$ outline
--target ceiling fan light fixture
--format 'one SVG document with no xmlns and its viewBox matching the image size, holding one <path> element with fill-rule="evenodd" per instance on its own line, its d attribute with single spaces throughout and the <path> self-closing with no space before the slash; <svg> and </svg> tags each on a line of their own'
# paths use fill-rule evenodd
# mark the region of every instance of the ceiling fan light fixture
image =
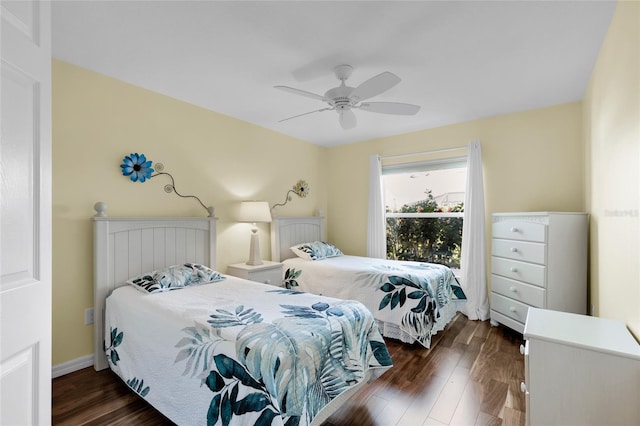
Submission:
<svg viewBox="0 0 640 426">
<path fill-rule="evenodd" d="M 354 113 L 350 108 L 345 110 L 339 111 L 339 121 L 342 128 L 346 130 L 351 129 L 356 127 L 357 123 L 357 119 Z"/>
</svg>

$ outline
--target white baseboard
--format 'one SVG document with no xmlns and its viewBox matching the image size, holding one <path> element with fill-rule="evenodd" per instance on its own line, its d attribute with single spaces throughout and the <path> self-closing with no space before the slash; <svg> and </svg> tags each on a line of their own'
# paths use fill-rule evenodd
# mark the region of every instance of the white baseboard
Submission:
<svg viewBox="0 0 640 426">
<path fill-rule="evenodd" d="M 91 354 L 60 364 L 56 365 L 52 367 L 52 378 L 56 378 L 93 365 L 93 354 Z"/>
</svg>

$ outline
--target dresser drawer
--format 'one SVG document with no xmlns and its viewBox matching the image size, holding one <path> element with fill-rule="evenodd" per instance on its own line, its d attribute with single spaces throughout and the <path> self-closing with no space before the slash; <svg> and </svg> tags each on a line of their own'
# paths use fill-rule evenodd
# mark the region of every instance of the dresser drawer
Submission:
<svg viewBox="0 0 640 426">
<path fill-rule="evenodd" d="M 545 287 L 546 270 L 545 266 L 496 257 L 492 257 L 492 273 L 508 278 L 524 282 L 542 287 Z"/>
<path fill-rule="evenodd" d="M 281 268 L 274 268 L 276 269 L 262 270 L 264 271 L 254 272 L 250 273 L 248 279 L 258 282 L 271 285 L 278 286 L 282 286 L 282 272 Z"/>
<path fill-rule="evenodd" d="M 491 309 L 490 313 L 491 321 L 493 325 L 497 325 L 499 323 L 519 332 L 519 333 L 523 333 L 525 324 L 517 321 L 492 309 Z"/>
<path fill-rule="evenodd" d="M 492 274 L 491 281 L 491 291 L 507 297 L 514 300 L 536 307 L 545 308 L 545 289 L 518 281 L 513 280 Z"/>
<path fill-rule="evenodd" d="M 546 264 L 546 244 L 542 243 L 527 242 L 515 240 L 493 239 L 492 242 L 492 255 L 516 260 L 541 264 Z"/>
<path fill-rule="evenodd" d="M 276 286 L 282 286 L 282 264 L 277 262 L 265 261 L 260 265 L 248 265 L 245 263 L 241 263 L 227 266 L 227 274 L 265 284 L 270 284 Z"/>
<path fill-rule="evenodd" d="M 525 304 L 492 292 L 491 295 L 491 309 L 497 312 L 515 320 L 523 324 L 525 323 L 529 307 L 529 306 Z"/>
<path fill-rule="evenodd" d="M 505 221 L 493 223 L 492 228 L 492 237 L 495 238 L 516 240 L 538 242 L 546 242 L 547 226 L 543 224 L 530 222 L 514 221 L 508 220 L 510 221 Z"/>
</svg>

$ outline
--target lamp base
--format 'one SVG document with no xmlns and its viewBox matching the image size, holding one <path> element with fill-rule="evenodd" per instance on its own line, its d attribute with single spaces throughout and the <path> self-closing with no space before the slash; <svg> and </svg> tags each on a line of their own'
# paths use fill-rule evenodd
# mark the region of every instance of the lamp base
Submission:
<svg viewBox="0 0 640 426">
<path fill-rule="evenodd" d="M 260 249 L 258 236 L 256 231 L 251 235 L 250 246 L 250 255 L 249 259 L 245 264 L 250 265 L 254 266 L 257 265 L 262 265 L 263 263 L 260 256 Z"/>
</svg>

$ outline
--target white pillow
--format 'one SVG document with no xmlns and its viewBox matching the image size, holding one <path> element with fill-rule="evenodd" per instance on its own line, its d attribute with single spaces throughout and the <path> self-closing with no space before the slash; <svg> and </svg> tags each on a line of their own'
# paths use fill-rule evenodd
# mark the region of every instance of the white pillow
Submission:
<svg viewBox="0 0 640 426">
<path fill-rule="evenodd" d="M 332 244 L 320 241 L 315 241 L 295 245 L 290 248 L 298 257 L 310 260 L 319 260 L 331 257 L 343 256 L 343 254 L 337 247 Z"/>
<path fill-rule="evenodd" d="M 218 281 L 224 279 L 220 273 L 200 264 L 185 263 L 185 264 L 171 266 L 162 270 L 154 271 L 137 276 L 126 281 L 129 284 L 143 291 L 150 293 L 154 293 L 168 291 L 183 288 L 189 286 Z"/>
</svg>

